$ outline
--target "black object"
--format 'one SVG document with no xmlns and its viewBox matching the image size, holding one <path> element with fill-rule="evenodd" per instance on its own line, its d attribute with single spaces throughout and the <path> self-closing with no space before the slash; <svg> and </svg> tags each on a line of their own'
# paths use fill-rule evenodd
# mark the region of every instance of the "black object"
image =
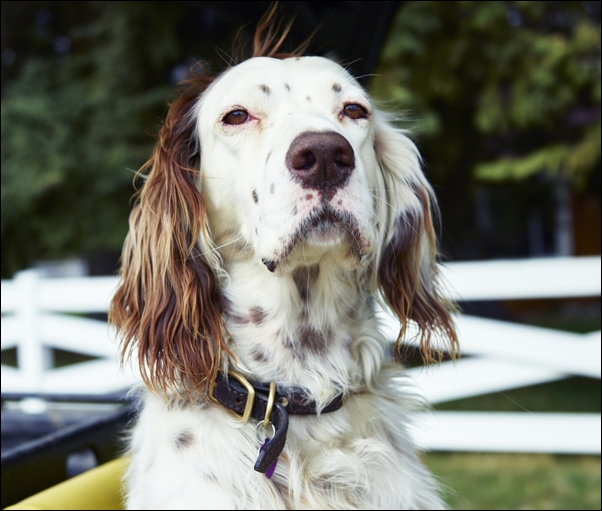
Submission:
<svg viewBox="0 0 602 511">
<path fill-rule="evenodd" d="M 283 50 L 289 51 L 304 41 L 313 34 L 306 54 L 328 56 L 333 58 L 347 68 L 358 80 L 363 87 L 367 85 L 369 76 L 377 65 L 379 54 L 397 10 L 403 1 L 380 1 L 374 0 L 370 2 L 322 1 L 295 1 L 279 2 L 278 17 L 285 25 L 289 20 L 294 20 Z M 201 16 L 204 37 L 208 40 L 215 40 L 218 45 L 227 44 L 228 37 L 224 37 L 225 32 L 233 34 L 242 26 L 247 40 L 251 39 L 257 23 L 270 7 L 271 2 L 263 1 L 204 1 L 187 1 L 186 4 L 197 8 Z M 183 32 L 190 31 L 189 37 L 198 37 L 199 24 L 191 19 L 186 27 L 179 27 Z M 230 58 L 226 46 L 223 52 L 224 61 Z"/>
<path fill-rule="evenodd" d="M 1 455 L 1 507 L 4 508 L 47 488 L 59 483 L 84 470 L 111 460 L 118 456 L 123 448 L 120 438 L 128 422 L 134 418 L 133 408 L 129 404 L 126 404 L 115 412 L 100 418 L 96 417 L 60 429 L 20 445 Z"/>
<path fill-rule="evenodd" d="M 40 438 L 61 428 L 79 424 L 84 420 L 103 417 L 115 411 L 115 406 L 107 408 L 101 405 L 106 404 L 115 404 L 126 401 L 123 393 L 115 393 L 99 395 L 81 395 L 47 394 L 43 396 L 33 393 L 2 393 L 1 397 L 2 401 L 1 424 L 2 429 L 1 440 L 1 451 L 3 455 L 21 444 Z M 9 402 L 18 402 L 28 398 L 43 399 L 47 404 L 46 410 L 41 413 L 27 413 L 21 407 L 10 406 Z M 79 402 L 91 406 L 83 407 L 78 406 Z"/>
</svg>

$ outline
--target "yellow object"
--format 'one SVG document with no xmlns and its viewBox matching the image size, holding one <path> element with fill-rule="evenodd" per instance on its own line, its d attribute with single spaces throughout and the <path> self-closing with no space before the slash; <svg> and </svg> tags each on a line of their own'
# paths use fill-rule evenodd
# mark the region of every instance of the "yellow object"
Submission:
<svg viewBox="0 0 602 511">
<path fill-rule="evenodd" d="M 6 508 L 10 510 L 123 510 L 122 478 L 128 464 L 128 457 L 122 457 L 106 463 L 47 489 Z"/>
</svg>

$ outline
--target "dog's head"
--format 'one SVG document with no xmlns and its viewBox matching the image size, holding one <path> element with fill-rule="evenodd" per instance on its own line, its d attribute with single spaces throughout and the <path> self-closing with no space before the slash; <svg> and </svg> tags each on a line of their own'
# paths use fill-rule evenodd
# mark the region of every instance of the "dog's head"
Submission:
<svg viewBox="0 0 602 511">
<path fill-rule="evenodd" d="M 164 390 L 172 385 L 200 390 L 214 377 L 226 348 L 223 317 L 227 312 L 219 289 L 227 275 L 228 263 L 238 259 L 255 260 L 259 269 L 282 278 L 300 266 L 312 266 L 327 258 L 372 294 L 381 297 L 401 319 L 402 328 L 396 346 L 398 352 L 401 338 L 409 319 L 420 327 L 422 352 L 428 359 L 431 334 L 441 334 L 454 350 L 456 341 L 452 320 L 437 289 L 436 244 L 432 220 L 434 205 L 433 194 L 421 170 L 419 154 L 410 139 L 386 120 L 357 81 L 341 66 L 326 58 L 275 54 L 277 47 L 258 43 L 254 57 L 231 68 L 215 79 L 200 74 L 188 81 L 185 91 L 172 103 L 153 155 L 145 167 L 149 172 L 132 215 L 122 261 L 122 281 L 111 307 L 111 319 L 122 332 L 125 354 L 136 340 L 141 371 L 149 388 Z"/>
<path fill-rule="evenodd" d="M 374 149 L 374 112 L 367 94 L 342 67 L 327 59 L 318 57 L 295 57 L 282 60 L 261 57 L 251 59 L 231 69 L 216 80 L 200 98 L 193 111 L 201 152 L 201 189 L 207 203 L 213 240 L 218 246 L 232 243 L 247 248 L 272 272 L 282 275 L 301 265 L 314 265 L 328 252 L 343 267 L 351 269 L 359 267 L 363 257 L 373 251 L 378 236 L 374 218 L 374 191 L 379 186 L 374 169 L 379 168 Z M 224 257 L 235 256 L 231 247 L 224 250 Z"/>
</svg>

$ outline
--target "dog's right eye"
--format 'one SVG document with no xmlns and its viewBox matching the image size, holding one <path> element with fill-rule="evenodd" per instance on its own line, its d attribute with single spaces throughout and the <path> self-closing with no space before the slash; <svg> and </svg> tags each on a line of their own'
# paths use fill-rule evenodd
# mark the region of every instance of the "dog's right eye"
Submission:
<svg viewBox="0 0 602 511">
<path fill-rule="evenodd" d="M 237 125 L 245 123 L 248 119 L 250 114 L 244 110 L 234 110 L 225 115 L 223 119 L 224 123 L 232 125 Z"/>
</svg>

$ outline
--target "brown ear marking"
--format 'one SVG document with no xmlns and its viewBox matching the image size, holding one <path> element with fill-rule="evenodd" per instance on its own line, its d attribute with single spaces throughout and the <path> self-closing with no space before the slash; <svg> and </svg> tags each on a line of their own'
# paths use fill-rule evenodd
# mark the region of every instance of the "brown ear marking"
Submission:
<svg viewBox="0 0 602 511">
<path fill-rule="evenodd" d="M 402 328 L 392 350 L 397 358 L 401 358 L 402 340 L 407 330 L 407 320 L 413 320 L 419 328 L 419 340 L 422 357 L 425 363 L 442 360 L 443 351 L 431 349 L 431 341 L 434 336 L 442 340 L 449 356 L 454 359 L 458 351 L 458 341 L 454 323 L 450 313 L 454 308 L 452 304 L 443 298 L 439 290 L 438 273 L 436 262 L 436 240 L 431 215 L 431 201 L 428 191 L 415 185 L 413 189 L 422 206 L 420 210 L 409 210 L 399 215 L 396 220 L 393 237 L 383 251 L 378 271 L 378 275 L 382 290 L 387 302 L 401 321 Z"/>
<path fill-rule="evenodd" d="M 138 203 L 130 215 L 130 230 L 122 253 L 121 283 L 110 305 L 110 319 L 118 329 L 122 343 L 122 361 L 132 353 L 136 344 L 138 362 L 143 379 L 150 389 L 163 393 L 172 388 L 183 390 L 192 398 L 203 392 L 218 370 L 222 353 L 229 353 L 222 334 L 222 314 L 224 306 L 213 271 L 203 257 L 197 244 L 199 234 L 207 236 L 205 202 L 196 184 L 199 174 L 199 155 L 194 143 L 195 122 L 188 117 L 196 95 L 184 93 L 173 102 L 159 134 L 155 152 L 140 171 L 150 170 L 145 185 L 137 192 Z M 211 81 L 202 76 L 202 82 L 190 84 L 197 90 Z"/>
</svg>

